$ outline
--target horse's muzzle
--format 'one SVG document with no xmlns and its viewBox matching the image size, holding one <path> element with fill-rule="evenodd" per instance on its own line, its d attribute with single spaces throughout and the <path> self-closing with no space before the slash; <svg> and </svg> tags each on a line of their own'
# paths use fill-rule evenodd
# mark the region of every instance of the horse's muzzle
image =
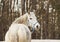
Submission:
<svg viewBox="0 0 60 42">
<path fill-rule="evenodd" d="M 40 29 L 40 24 L 38 22 L 35 26 L 35 29 L 38 30 Z"/>
</svg>

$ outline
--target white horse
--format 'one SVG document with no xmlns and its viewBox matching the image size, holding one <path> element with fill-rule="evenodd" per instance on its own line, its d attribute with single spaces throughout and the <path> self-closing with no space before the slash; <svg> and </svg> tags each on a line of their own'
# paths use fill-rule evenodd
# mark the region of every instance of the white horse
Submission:
<svg viewBox="0 0 60 42">
<path fill-rule="evenodd" d="M 31 42 L 31 33 L 29 29 L 30 26 L 32 30 L 32 31 L 37 30 L 40 28 L 40 24 L 39 24 L 35 15 L 34 12 L 30 12 L 30 14 L 27 13 L 21 16 L 14 21 L 9 28 L 9 29 L 6 34 L 5 37 L 5 42 Z"/>
</svg>

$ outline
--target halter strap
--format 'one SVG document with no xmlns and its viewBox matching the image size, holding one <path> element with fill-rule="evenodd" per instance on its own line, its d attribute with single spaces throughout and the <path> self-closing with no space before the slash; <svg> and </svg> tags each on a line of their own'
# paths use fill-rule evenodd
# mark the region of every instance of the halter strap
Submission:
<svg viewBox="0 0 60 42">
<path fill-rule="evenodd" d="M 35 22 L 32 27 L 32 31 L 33 33 L 35 28 L 34 27 L 36 24 L 37 23 L 39 22 Z M 31 21 L 30 23 L 32 24 Z M 28 21 L 29 21 L 29 20 L 28 19 Z"/>
<path fill-rule="evenodd" d="M 37 21 L 33 26 L 32 29 L 32 31 L 33 33 L 35 28 L 33 27 L 37 24 L 36 23 L 38 23 Z"/>
</svg>

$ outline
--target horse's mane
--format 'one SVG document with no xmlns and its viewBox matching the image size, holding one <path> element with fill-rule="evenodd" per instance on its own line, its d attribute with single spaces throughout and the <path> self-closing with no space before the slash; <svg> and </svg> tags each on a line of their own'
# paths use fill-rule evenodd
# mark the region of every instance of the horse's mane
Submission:
<svg viewBox="0 0 60 42">
<path fill-rule="evenodd" d="M 16 19 L 13 23 L 22 24 L 26 24 L 28 18 L 27 14 L 25 14 L 21 16 Z"/>
</svg>

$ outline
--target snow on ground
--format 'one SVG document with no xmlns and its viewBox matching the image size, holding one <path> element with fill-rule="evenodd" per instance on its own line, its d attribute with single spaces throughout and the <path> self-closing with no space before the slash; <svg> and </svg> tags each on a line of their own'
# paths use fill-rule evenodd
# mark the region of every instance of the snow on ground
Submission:
<svg viewBox="0 0 60 42">
<path fill-rule="evenodd" d="M 45 39 L 43 40 L 39 39 L 41 40 L 36 39 L 32 39 L 34 40 L 31 40 L 31 42 L 60 42 L 60 40 L 55 40 Z M 0 42 L 4 42 L 5 41 L 0 41 Z"/>
<path fill-rule="evenodd" d="M 45 39 L 43 40 L 39 39 L 41 40 L 34 39 L 36 40 L 31 40 L 31 42 L 60 42 L 60 40 L 55 40 Z"/>
</svg>

